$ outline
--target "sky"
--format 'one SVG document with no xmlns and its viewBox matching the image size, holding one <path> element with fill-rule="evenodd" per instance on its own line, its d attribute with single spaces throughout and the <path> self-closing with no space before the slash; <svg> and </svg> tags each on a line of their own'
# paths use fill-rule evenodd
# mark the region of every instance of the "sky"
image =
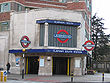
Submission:
<svg viewBox="0 0 110 83">
<path fill-rule="evenodd" d="M 105 30 L 104 29 L 105 34 L 110 34 L 110 0 L 92 0 L 92 15 L 94 15 L 96 13 L 99 18 L 103 18 L 104 19 L 103 24 L 104 22 L 104 28 L 109 28 Z"/>
</svg>

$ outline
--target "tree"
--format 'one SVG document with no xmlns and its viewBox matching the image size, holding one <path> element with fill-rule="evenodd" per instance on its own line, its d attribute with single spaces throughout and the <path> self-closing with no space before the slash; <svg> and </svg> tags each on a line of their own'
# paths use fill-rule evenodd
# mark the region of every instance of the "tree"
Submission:
<svg viewBox="0 0 110 83">
<path fill-rule="evenodd" d="M 92 41 L 95 43 L 95 47 L 93 51 L 92 50 L 92 54 L 93 60 L 94 60 L 99 62 L 103 60 L 106 55 L 108 55 L 109 49 L 110 49 L 108 45 L 107 46 L 108 41 L 109 43 L 108 38 L 105 34 L 103 30 L 107 28 L 104 28 L 104 23 L 102 21 L 105 19 L 97 17 L 96 14 L 92 17 L 92 21 L 91 19 L 92 23 L 92 29 L 91 30 L 92 34 L 91 32 L 92 36 L 91 34 Z"/>
</svg>

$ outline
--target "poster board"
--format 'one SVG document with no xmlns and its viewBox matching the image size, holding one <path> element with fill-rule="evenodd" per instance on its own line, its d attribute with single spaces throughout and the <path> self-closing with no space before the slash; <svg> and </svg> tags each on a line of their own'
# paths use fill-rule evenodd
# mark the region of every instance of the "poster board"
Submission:
<svg viewBox="0 0 110 83">
<path fill-rule="evenodd" d="M 16 57 L 16 66 L 20 66 L 20 57 Z"/>
<path fill-rule="evenodd" d="M 44 59 L 40 59 L 40 67 L 44 67 Z"/>
</svg>

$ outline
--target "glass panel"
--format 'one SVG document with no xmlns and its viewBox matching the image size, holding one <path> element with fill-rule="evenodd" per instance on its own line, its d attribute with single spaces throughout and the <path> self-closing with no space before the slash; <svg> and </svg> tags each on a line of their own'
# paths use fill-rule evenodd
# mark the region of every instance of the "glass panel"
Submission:
<svg viewBox="0 0 110 83">
<path fill-rule="evenodd" d="M 0 5 L 0 13 L 1 11 L 1 3 Z"/>
<path fill-rule="evenodd" d="M 40 24 L 40 43 L 39 41 L 40 45 L 40 46 L 44 46 L 44 39 L 45 29 L 45 25 L 44 24 Z"/>
<path fill-rule="evenodd" d="M 0 24 L 0 33 L 1 31 L 1 22 Z"/>
<path fill-rule="evenodd" d="M 73 0 L 73 2 L 79 2 L 79 0 Z"/>
<path fill-rule="evenodd" d="M 89 6 L 89 10 L 91 13 L 92 9 L 91 5 L 89 5 Z"/>
<path fill-rule="evenodd" d="M 2 22 L 1 25 L 1 31 L 5 31 L 9 30 L 9 22 Z"/>
<path fill-rule="evenodd" d="M 5 12 L 10 11 L 10 3 L 3 3 L 1 6 L 1 12 Z"/>
<path fill-rule="evenodd" d="M 87 6 L 87 4 L 88 0 L 85 0 Z"/>
<path fill-rule="evenodd" d="M 64 3 L 68 0 L 62 0 L 63 4 Z"/>
<path fill-rule="evenodd" d="M 22 10 L 22 6 L 18 4 L 17 5 L 17 11 L 21 11 Z"/>
<path fill-rule="evenodd" d="M 109 64 L 107 64 L 107 68 L 109 68 Z"/>
<path fill-rule="evenodd" d="M 75 60 L 75 68 L 80 68 L 80 60 Z"/>
<path fill-rule="evenodd" d="M 98 68 L 102 68 L 102 64 L 98 64 Z"/>
<path fill-rule="evenodd" d="M 93 68 L 96 68 L 96 64 L 93 64 Z"/>
<path fill-rule="evenodd" d="M 77 47 L 77 28 L 74 26 L 63 25 L 55 24 L 49 24 L 48 35 L 48 44 L 49 46 L 62 47 Z"/>
</svg>

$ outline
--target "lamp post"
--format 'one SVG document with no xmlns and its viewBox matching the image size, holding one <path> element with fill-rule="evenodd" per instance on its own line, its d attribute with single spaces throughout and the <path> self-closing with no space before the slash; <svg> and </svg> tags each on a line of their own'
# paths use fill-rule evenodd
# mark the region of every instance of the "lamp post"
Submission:
<svg viewBox="0 0 110 83">
<path fill-rule="evenodd" d="M 22 71 L 22 79 L 24 79 L 24 59 L 25 53 L 24 53 L 26 50 L 27 49 L 22 49 L 23 53 L 23 59 Z"/>
<path fill-rule="evenodd" d="M 24 60 L 26 49 L 23 48 L 27 48 L 31 42 L 28 37 L 28 35 L 27 37 L 26 35 L 22 37 L 20 41 L 22 47 L 23 47 L 22 51 L 23 53 L 23 57 L 22 55 L 23 59 L 22 72 L 22 79 L 24 79 Z"/>
</svg>

